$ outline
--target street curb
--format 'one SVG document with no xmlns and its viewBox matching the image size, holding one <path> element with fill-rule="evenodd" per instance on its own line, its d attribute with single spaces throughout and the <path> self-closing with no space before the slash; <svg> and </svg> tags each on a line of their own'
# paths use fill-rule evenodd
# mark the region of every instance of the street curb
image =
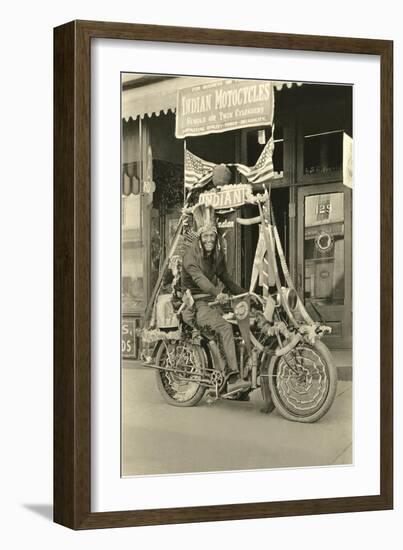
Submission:
<svg viewBox="0 0 403 550">
<path fill-rule="evenodd" d="M 336 366 L 337 370 L 338 380 L 343 381 L 352 381 L 352 367 L 350 366 Z"/>
</svg>

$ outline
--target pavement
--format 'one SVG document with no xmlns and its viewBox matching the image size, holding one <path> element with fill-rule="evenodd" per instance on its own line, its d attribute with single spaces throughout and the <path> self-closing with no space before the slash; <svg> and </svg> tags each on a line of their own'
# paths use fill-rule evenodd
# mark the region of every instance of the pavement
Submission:
<svg viewBox="0 0 403 550">
<path fill-rule="evenodd" d="M 338 350 L 331 350 L 332 357 L 337 367 L 339 380 L 352 380 L 352 349 L 340 349 Z"/>
<path fill-rule="evenodd" d="M 196 407 L 186 408 L 175 407 L 166 403 L 158 391 L 155 371 L 134 361 L 124 361 L 122 372 L 122 472 L 124 476 L 155 474 L 223 471 L 293 467 L 326 466 L 352 463 L 352 382 L 348 380 L 339 381 L 335 400 L 329 412 L 319 421 L 313 424 L 304 424 L 288 421 L 274 411 L 268 415 L 260 412 L 262 402 L 259 389 L 252 393 L 250 402 L 217 401 L 210 405 L 203 400 Z"/>
</svg>

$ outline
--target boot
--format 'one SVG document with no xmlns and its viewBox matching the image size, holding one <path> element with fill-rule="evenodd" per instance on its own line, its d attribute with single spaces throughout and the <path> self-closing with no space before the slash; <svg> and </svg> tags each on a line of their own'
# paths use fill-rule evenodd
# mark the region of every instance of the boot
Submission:
<svg viewBox="0 0 403 550">
<path fill-rule="evenodd" d="M 239 371 L 235 371 L 230 374 L 230 375 L 227 382 L 227 393 L 234 393 L 237 391 L 244 391 L 249 389 L 251 385 L 252 384 L 248 381 L 243 380 L 239 378 Z"/>
<path fill-rule="evenodd" d="M 250 397 L 249 392 L 250 394 L 250 390 L 248 387 L 248 389 L 241 392 L 234 393 L 229 395 L 226 399 L 233 401 L 242 402 L 249 402 L 251 398 Z"/>
</svg>

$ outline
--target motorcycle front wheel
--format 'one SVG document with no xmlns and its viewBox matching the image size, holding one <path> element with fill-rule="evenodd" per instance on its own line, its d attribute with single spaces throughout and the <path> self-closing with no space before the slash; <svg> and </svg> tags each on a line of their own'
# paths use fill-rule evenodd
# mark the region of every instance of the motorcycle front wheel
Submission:
<svg viewBox="0 0 403 550">
<path fill-rule="evenodd" d="M 337 371 L 330 353 L 326 345 L 318 341 L 313 345 L 302 343 L 283 356 L 272 358 L 269 369 L 269 382 L 272 398 L 276 408 L 283 417 L 289 420 L 305 423 L 316 422 L 328 412 L 335 398 L 337 386 Z"/>
<path fill-rule="evenodd" d="M 169 370 L 158 369 L 156 372 L 157 383 L 160 392 L 165 401 L 172 405 L 180 407 L 189 407 L 197 405 L 204 395 L 206 388 L 201 385 L 199 381 L 205 368 L 207 368 L 207 357 L 205 352 L 201 346 L 196 345 L 186 342 L 176 342 L 172 344 L 161 344 L 156 355 L 156 364 Z"/>
</svg>

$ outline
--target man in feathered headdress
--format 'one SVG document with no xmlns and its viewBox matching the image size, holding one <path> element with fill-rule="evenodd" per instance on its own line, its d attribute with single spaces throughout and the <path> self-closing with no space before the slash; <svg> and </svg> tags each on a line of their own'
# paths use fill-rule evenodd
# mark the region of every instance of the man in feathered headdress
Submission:
<svg viewBox="0 0 403 550">
<path fill-rule="evenodd" d="M 224 303 L 228 300 L 228 295 L 222 292 L 220 282 L 233 294 L 240 294 L 246 291 L 232 281 L 228 273 L 224 254 L 220 243 L 215 220 L 215 212 L 213 207 L 198 203 L 193 210 L 193 217 L 196 227 L 197 237 L 184 254 L 182 269 L 182 285 L 184 290 L 190 290 L 193 297 L 196 314 L 196 319 L 198 326 L 212 329 L 219 337 L 229 370 L 232 372 L 227 386 L 228 392 L 249 389 L 250 383 L 240 379 L 239 374 L 235 346 L 231 324 L 222 317 L 223 312 L 220 306 L 209 306 L 208 302 L 213 300 Z"/>
</svg>

